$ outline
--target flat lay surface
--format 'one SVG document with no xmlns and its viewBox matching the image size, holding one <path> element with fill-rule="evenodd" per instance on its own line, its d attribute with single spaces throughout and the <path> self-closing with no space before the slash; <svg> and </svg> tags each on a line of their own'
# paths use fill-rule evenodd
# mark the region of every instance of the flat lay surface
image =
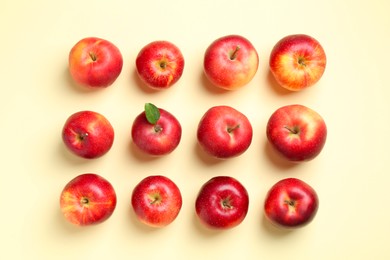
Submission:
<svg viewBox="0 0 390 260">
<path fill-rule="evenodd" d="M 389 88 L 390 2 L 385 0 L 359 1 L 258 1 L 252 0 L 232 1 L 215 0 L 181 1 L 177 0 L 111 1 L 48 1 L 4 0 L 0 11 L 0 31 L 1 35 L 0 62 L 0 105 L 2 148 L 0 152 L 1 164 L 0 187 L 2 211 L 0 221 L 2 248 L 0 255 L 2 259 L 306 259 L 390 259 L 388 242 L 390 211 L 387 201 L 390 178 L 388 130 L 390 126 L 390 92 Z M 327 139 L 321 153 L 309 162 L 292 163 L 279 156 L 267 140 L 266 127 L 271 114 L 279 108 L 291 104 L 305 105 L 319 113 L 327 124 Z M 310 35 L 319 41 L 326 52 L 327 64 L 322 78 L 313 86 L 297 92 L 287 90 L 278 85 L 269 69 L 269 59 L 272 48 L 282 37 L 299 33 Z M 258 53 L 258 70 L 247 85 L 232 91 L 217 89 L 203 73 L 203 60 L 206 49 L 217 38 L 232 34 L 241 35 L 250 41 Z M 83 173 L 99 174 L 111 183 L 116 193 L 116 208 L 107 220 L 97 225 L 82 227 L 71 224 L 65 219 L 60 207 L 60 194 L 70 180 Z M 225 159 L 214 159 L 197 142 L 197 126 L 208 108 L 219 105 L 230 106 L 244 114 L 252 124 L 253 138 L 247 150 L 237 157 Z M 75 84 L 68 69 L 68 55 L 75 43 L 88 36 L 100 37 L 115 43 L 123 57 L 123 69 L 111 86 L 103 89 L 90 90 Z M 247 190 L 249 203 L 245 219 L 233 229 L 211 230 L 200 222 L 195 209 L 195 202 L 201 186 L 215 176 L 229 176 L 238 180 Z M 276 229 L 264 215 L 264 202 L 267 192 L 275 183 L 284 178 L 298 178 L 313 187 L 318 194 L 319 206 L 314 219 L 306 226 L 292 230 Z M 140 222 L 131 205 L 132 191 L 140 181 L 150 175 L 162 175 L 171 179 L 180 190 L 182 198 L 181 210 L 173 222 L 162 228 L 152 228 Z M 105 116 L 114 129 L 115 135 L 111 149 L 98 159 L 86 159 L 76 156 L 67 149 L 61 137 L 62 129 L 69 115 L 82 110 L 95 111 Z M 181 124 L 181 140 L 175 150 L 166 156 L 154 157 L 143 153 L 132 141 L 131 131 L 133 122 L 149 102 L 173 114 Z M 137 74 L 135 61 L 138 53 L 146 44 L 157 40 L 171 41 L 181 50 L 185 63 L 181 78 L 170 88 L 159 90 L 148 88 Z"/>
</svg>

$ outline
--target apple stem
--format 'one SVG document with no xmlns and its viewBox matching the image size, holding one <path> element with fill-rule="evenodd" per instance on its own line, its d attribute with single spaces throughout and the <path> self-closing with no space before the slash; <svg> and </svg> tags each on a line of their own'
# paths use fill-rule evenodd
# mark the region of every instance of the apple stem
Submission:
<svg viewBox="0 0 390 260">
<path fill-rule="evenodd" d="M 157 195 L 152 196 L 152 199 L 154 200 L 150 201 L 150 205 L 151 203 L 152 205 L 160 202 L 161 200 L 160 196 L 156 194 Z"/>
<path fill-rule="evenodd" d="M 154 127 L 154 131 L 157 133 L 161 132 L 163 129 L 161 125 L 157 125 L 157 123 Z"/>
<path fill-rule="evenodd" d="M 295 205 L 295 201 L 291 200 L 286 200 L 285 203 L 292 207 L 296 206 Z"/>
<path fill-rule="evenodd" d="M 235 49 L 231 54 L 230 56 L 230 60 L 232 60 L 236 59 L 238 51 L 240 50 L 240 46 L 238 44 Z"/>
<path fill-rule="evenodd" d="M 299 132 L 299 131 L 298 127 L 291 127 L 285 126 L 284 128 L 291 132 L 293 134 L 298 134 Z"/>
<path fill-rule="evenodd" d="M 88 133 L 81 133 L 79 136 L 79 140 L 82 141 L 86 138 L 88 137 Z"/>
<path fill-rule="evenodd" d="M 232 209 L 234 207 L 230 204 L 230 200 L 229 199 L 225 199 L 222 201 L 222 205 L 225 209 L 226 208 Z"/>
<path fill-rule="evenodd" d="M 164 61 L 159 64 L 161 69 L 165 69 L 167 65 L 168 64 Z"/>
<path fill-rule="evenodd" d="M 302 57 L 298 57 L 298 64 L 303 65 L 301 66 L 306 66 L 305 60 L 306 59 Z"/>
<path fill-rule="evenodd" d="M 287 205 L 289 209 L 289 211 L 296 211 L 296 201 L 294 200 L 285 200 L 285 202 Z"/>
<path fill-rule="evenodd" d="M 232 133 L 232 132 L 240 127 L 240 125 L 237 125 L 233 127 L 228 127 L 227 130 L 228 133 Z"/>
<path fill-rule="evenodd" d="M 89 203 L 89 202 L 88 198 L 82 198 L 81 200 L 81 204 L 83 204 L 84 205 Z"/>
<path fill-rule="evenodd" d="M 89 55 L 92 60 L 92 61 L 96 61 L 97 59 L 97 57 L 95 53 L 90 52 Z"/>
</svg>

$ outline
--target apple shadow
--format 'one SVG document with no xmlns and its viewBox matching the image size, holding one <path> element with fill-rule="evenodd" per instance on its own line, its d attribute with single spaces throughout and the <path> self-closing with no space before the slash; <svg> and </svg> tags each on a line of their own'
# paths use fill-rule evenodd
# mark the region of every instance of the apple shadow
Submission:
<svg viewBox="0 0 390 260">
<path fill-rule="evenodd" d="M 216 237 L 222 235 L 223 233 L 228 231 L 229 230 L 224 230 L 214 229 L 207 227 L 203 224 L 200 221 L 195 211 L 194 210 L 193 219 L 193 223 L 195 227 L 195 228 L 200 235 L 204 237 Z"/>
<path fill-rule="evenodd" d="M 139 161 L 145 163 L 157 160 L 163 157 L 164 156 L 160 156 L 147 154 L 138 148 L 133 141 L 130 141 L 130 144 L 128 145 L 129 149 L 129 151 L 133 156 L 135 158 Z"/>
<path fill-rule="evenodd" d="M 154 89 L 146 85 L 140 78 L 136 69 L 135 67 L 132 74 L 132 83 L 136 82 L 135 83 L 135 84 L 143 93 L 148 94 L 152 94 L 161 92 L 164 89 L 158 90 L 160 89 Z"/>
<path fill-rule="evenodd" d="M 291 91 L 282 87 L 282 86 L 278 84 L 273 75 L 271 71 L 269 69 L 268 71 L 267 78 L 267 82 L 270 87 L 277 95 L 282 96 L 291 95 L 297 93 L 296 91 Z"/>
<path fill-rule="evenodd" d="M 66 220 L 64 216 L 61 211 L 62 210 L 57 210 L 56 212 L 55 210 L 55 215 L 53 219 L 55 222 L 54 224 L 56 228 L 60 228 L 63 231 L 70 234 L 82 232 L 82 228 L 73 224 Z"/>
<path fill-rule="evenodd" d="M 200 160 L 202 162 L 206 165 L 210 166 L 219 164 L 224 162 L 226 160 L 214 157 L 208 154 L 204 150 L 197 141 L 194 145 L 195 146 L 194 151 L 195 149 L 195 153 Z"/>
<path fill-rule="evenodd" d="M 89 232 L 99 232 L 99 230 L 105 223 L 106 222 L 110 221 L 110 218 L 101 223 L 83 226 L 79 226 L 71 223 L 65 218 L 61 211 L 62 210 L 57 210 L 54 217 L 53 218 L 53 224 L 55 228 L 55 230 L 60 231 L 61 231 L 66 234 L 84 236 L 87 234 L 92 234 Z M 88 230 L 88 232 L 85 231 Z M 92 231 L 95 230 L 97 231 Z"/>
<path fill-rule="evenodd" d="M 58 152 L 60 155 L 60 156 L 73 165 L 78 165 L 87 164 L 92 162 L 96 159 L 92 159 L 83 158 L 74 154 L 67 148 L 63 142 L 58 142 Z M 99 158 L 95 158 L 97 159 Z"/>
<path fill-rule="evenodd" d="M 277 227 L 277 226 L 269 221 L 263 213 L 262 222 L 262 228 L 269 234 L 275 238 L 279 238 L 284 237 L 288 235 L 293 233 L 294 230 L 293 229 Z"/>
<path fill-rule="evenodd" d="M 70 88 L 70 89 L 76 93 L 80 93 L 80 94 L 96 92 L 106 89 L 104 88 L 95 88 L 83 86 L 76 83 L 71 76 L 69 70 L 67 66 L 64 70 L 64 75 L 63 73 L 64 80 Z"/>
<path fill-rule="evenodd" d="M 141 222 L 134 211 L 130 205 L 130 209 L 128 211 L 127 209 L 128 215 L 128 219 L 129 217 L 130 221 L 128 221 L 131 226 L 130 228 L 134 228 L 141 233 L 154 233 L 159 231 L 163 228 L 154 227 L 147 225 Z"/>
<path fill-rule="evenodd" d="M 271 162 L 276 166 L 282 170 L 285 170 L 293 168 L 299 166 L 299 163 L 287 160 L 286 158 L 282 157 L 268 141 L 265 141 L 264 145 L 264 149 L 265 153 L 269 160 Z"/>
<path fill-rule="evenodd" d="M 235 90 L 227 90 L 217 87 L 211 83 L 209 79 L 206 76 L 203 70 L 202 71 L 200 75 L 200 80 L 201 84 L 208 93 L 209 91 L 209 94 L 219 95 L 223 94 L 227 94 Z"/>
</svg>

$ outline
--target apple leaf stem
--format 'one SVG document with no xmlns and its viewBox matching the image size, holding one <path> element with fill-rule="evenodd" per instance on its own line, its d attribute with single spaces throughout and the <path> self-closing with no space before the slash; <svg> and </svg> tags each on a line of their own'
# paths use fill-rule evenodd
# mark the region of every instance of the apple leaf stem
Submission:
<svg viewBox="0 0 390 260">
<path fill-rule="evenodd" d="M 159 110 L 154 104 L 150 103 L 145 103 L 145 107 L 144 107 L 146 118 L 148 122 L 154 125 L 156 124 L 160 117 L 160 112 Z M 156 132 L 158 132 L 157 129 Z"/>
<path fill-rule="evenodd" d="M 235 49 L 230 55 L 230 60 L 235 60 L 237 56 L 238 51 L 240 50 L 240 46 L 238 44 Z"/>
</svg>

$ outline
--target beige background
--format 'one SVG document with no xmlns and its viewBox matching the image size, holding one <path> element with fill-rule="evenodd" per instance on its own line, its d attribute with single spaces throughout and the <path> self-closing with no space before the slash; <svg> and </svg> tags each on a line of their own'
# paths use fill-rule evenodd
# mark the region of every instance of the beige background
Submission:
<svg viewBox="0 0 390 260">
<path fill-rule="evenodd" d="M 91 1 L 3 0 L 0 8 L 1 134 L 1 242 L 0 258 L 7 259 L 390 259 L 389 236 L 390 231 L 389 188 L 389 118 L 390 2 L 386 0 L 348 1 L 329 0 L 325 1 L 196 0 Z M 279 107 L 291 103 L 299 103 L 313 108 L 325 118 L 328 126 L 328 140 L 320 156 L 308 163 L 293 165 L 279 159 L 267 146 L 265 126 L 270 114 Z M 322 79 L 315 87 L 299 93 L 290 93 L 279 88 L 270 76 L 267 62 L 272 47 L 281 37 L 294 33 L 306 33 L 318 39 L 327 52 L 328 66 Z M 244 35 L 255 45 L 260 57 L 258 73 L 250 84 L 236 92 L 221 92 L 210 86 L 202 75 L 202 60 L 205 49 L 216 38 L 232 33 Z M 222 104 L 233 106 L 248 116 L 254 128 L 254 137 L 250 149 L 240 157 L 220 162 L 208 159 L 197 147 L 195 134 L 199 119 L 209 107 Z M 72 178 L 84 172 L 95 172 L 107 178 L 117 190 L 118 202 L 116 210 L 110 219 L 101 225 L 85 228 L 74 227 L 64 220 L 59 210 L 59 195 L 64 185 Z M 194 212 L 195 197 L 201 185 L 215 175 L 229 175 L 237 178 L 247 187 L 250 197 L 250 207 L 246 220 L 237 228 L 222 232 L 209 231 L 199 225 Z M 68 75 L 67 66 L 68 51 L 77 41 L 87 35 L 107 38 L 119 47 L 124 57 L 124 67 L 121 75 L 112 87 L 99 91 L 86 91 L 75 86 Z M 264 197 L 271 185 L 284 177 L 296 177 L 306 181 L 316 189 L 320 198 L 320 208 L 314 221 L 303 229 L 287 232 L 276 230 L 264 221 L 262 207 Z M 184 202 L 182 210 L 176 221 L 164 229 L 154 230 L 139 224 L 130 208 L 130 195 L 133 188 L 140 180 L 151 174 L 164 174 L 176 182 L 181 189 Z M 138 153 L 131 145 L 130 130 L 133 119 L 142 111 L 144 102 L 152 102 L 176 115 L 183 127 L 183 138 L 176 151 L 165 158 L 151 159 Z M 100 159 L 88 161 L 76 158 L 64 149 L 60 136 L 63 123 L 71 113 L 86 109 L 94 110 L 105 115 L 115 127 L 116 138 L 111 151 Z M 164 92 L 152 92 L 142 87 L 134 72 L 135 56 L 146 43 L 161 39 L 171 41 L 180 47 L 186 59 L 184 74 L 176 86 Z"/>
</svg>

